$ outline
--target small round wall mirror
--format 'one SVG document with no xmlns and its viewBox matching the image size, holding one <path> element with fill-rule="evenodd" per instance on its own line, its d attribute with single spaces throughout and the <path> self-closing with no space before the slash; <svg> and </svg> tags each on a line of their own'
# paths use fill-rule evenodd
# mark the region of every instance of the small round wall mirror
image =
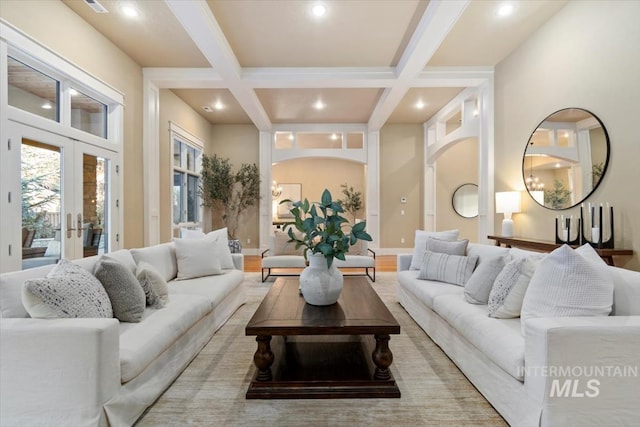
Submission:
<svg viewBox="0 0 640 427">
<path fill-rule="evenodd" d="M 578 108 L 569 108 L 554 112 L 542 121 L 533 132 L 526 145 L 522 165 L 523 179 L 529 194 L 538 204 L 552 210 L 561 210 L 570 208 L 582 202 L 597 188 L 607 170 L 610 148 L 608 134 L 602 122 L 591 112 Z"/>
<path fill-rule="evenodd" d="M 473 218 L 478 216 L 478 187 L 476 184 L 466 183 L 457 188 L 453 194 L 452 201 L 454 211 L 459 215 L 465 218 Z"/>
</svg>

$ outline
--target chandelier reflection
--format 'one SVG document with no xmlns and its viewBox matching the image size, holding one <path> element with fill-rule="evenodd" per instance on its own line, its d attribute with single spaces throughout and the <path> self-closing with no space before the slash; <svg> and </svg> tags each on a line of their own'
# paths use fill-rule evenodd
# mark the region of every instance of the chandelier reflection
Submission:
<svg viewBox="0 0 640 427">
<path fill-rule="evenodd" d="M 282 187 L 278 185 L 277 181 L 274 180 L 272 184 L 271 189 L 272 196 L 274 199 L 279 197 L 281 196 L 283 191 Z"/>
<path fill-rule="evenodd" d="M 544 191 L 544 184 L 537 176 L 533 175 L 533 155 L 529 155 L 530 163 L 530 172 L 528 177 L 526 177 L 525 182 L 528 192 L 539 191 Z M 533 145 L 533 142 L 530 142 L 530 145 Z"/>
</svg>

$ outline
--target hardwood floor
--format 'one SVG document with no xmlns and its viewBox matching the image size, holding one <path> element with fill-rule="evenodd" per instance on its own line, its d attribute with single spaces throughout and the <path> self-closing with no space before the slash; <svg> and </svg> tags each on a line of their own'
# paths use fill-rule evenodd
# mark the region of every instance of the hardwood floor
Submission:
<svg viewBox="0 0 640 427">
<path fill-rule="evenodd" d="M 394 255 L 377 255 L 376 258 L 376 270 L 379 272 L 396 272 L 396 263 L 397 257 Z M 260 272 L 261 262 L 261 257 L 256 255 L 257 256 L 245 256 L 245 272 Z"/>
</svg>

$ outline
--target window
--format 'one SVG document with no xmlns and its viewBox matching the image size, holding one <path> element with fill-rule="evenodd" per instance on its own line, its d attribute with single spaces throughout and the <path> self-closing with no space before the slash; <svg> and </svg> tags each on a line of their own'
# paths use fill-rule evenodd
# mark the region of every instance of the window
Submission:
<svg viewBox="0 0 640 427">
<path fill-rule="evenodd" d="M 33 68 L 11 57 L 7 57 L 8 77 L 8 104 L 12 106 L 39 116 L 59 122 L 59 102 L 60 82 Z"/>
<path fill-rule="evenodd" d="M 71 99 L 71 127 L 87 132 L 102 138 L 107 138 L 107 105 L 83 93 L 79 90 L 72 88 L 69 91 Z"/>
<path fill-rule="evenodd" d="M 173 151 L 172 155 L 173 173 L 172 207 L 174 229 L 183 227 L 188 228 L 201 228 L 202 215 L 201 208 L 202 203 L 198 188 L 200 177 L 202 151 L 198 144 L 191 141 L 172 131 L 172 143 Z"/>
</svg>

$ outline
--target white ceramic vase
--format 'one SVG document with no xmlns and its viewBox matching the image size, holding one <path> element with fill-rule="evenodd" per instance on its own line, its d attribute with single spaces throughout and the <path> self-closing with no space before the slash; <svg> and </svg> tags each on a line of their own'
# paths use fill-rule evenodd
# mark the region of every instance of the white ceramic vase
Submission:
<svg viewBox="0 0 640 427">
<path fill-rule="evenodd" d="M 334 263 L 328 269 L 325 257 L 321 254 L 308 254 L 309 266 L 304 269 L 300 275 L 300 288 L 305 301 L 309 304 L 317 306 L 326 306 L 336 303 L 341 293 L 343 286 L 343 276 Z"/>
</svg>

